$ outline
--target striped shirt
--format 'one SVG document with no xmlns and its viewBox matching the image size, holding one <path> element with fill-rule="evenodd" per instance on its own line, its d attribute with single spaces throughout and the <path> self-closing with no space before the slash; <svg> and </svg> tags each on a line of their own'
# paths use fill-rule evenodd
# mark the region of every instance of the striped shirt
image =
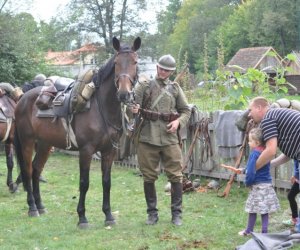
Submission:
<svg viewBox="0 0 300 250">
<path fill-rule="evenodd" d="M 282 153 L 291 158 L 295 159 L 299 159 L 300 147 L 300 112 L 295 110 L 283 108 L 276 108 L 268 110 L 260 125 L 262 129 L 264 142 L 268 140 L 275 137 L 277 138 L 278 146 Z"/>
</svg>

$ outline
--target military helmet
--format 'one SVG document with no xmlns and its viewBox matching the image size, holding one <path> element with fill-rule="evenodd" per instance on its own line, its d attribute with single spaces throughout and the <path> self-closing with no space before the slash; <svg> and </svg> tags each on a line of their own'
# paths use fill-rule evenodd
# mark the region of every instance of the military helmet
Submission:
<svg viewBox="0 0 300 250">
<path fill-rule="evenodd" d="M 43 81 L 46 80 L 46 76 L 43 74 L 37 74 L 34 79 L 35 80 L 39 81 Z"/>
<path fill-rule="evenodd" d="M 169 54 L 167 55 L 163 55 L 163 56 L 159 58 L 157 65 L 158 66 L 161 68 L 165 69 L 166 70 L 172 70 L 172 71 L 176 69 L 176 62 L 174 58 L 175 57 L 173 57 Z"/>
</svg>

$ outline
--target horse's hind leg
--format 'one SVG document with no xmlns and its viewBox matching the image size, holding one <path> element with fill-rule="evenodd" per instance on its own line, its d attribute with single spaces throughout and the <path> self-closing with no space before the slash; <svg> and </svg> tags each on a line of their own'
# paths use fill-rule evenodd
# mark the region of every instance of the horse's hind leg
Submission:
<svg viewBox="0 0 300 250">
<path fill-rule="evenodd" d="M 13 182 L 13 178 L 12 175 L 14 162 L 13 161 L 13 147 L 12 143 L 8 142 L 5 142 L 5 151 L 6 157 L 7 171 L 8 169 L 7 176 L 7 186 L 9 187 L 9 191 L 13 193 L 14 191 L 15 193 L 17 186 L 16 188 Z"/>
<path fill-rule="evenodd" d="M 114 157 L 114 152 L 111 152 L 107 154 L 101 154 L 101 163 L 102 177 L 103 197 L 102 211 L 104 212 L 106 218 L 105 219 L 105 225 L 113 225 L 115 224 L 115 220 L 111 212 L 110 200 L 111 180 L 111 170 L 112 164 Z"/>
<path fill-rule="evenodd" d="M 27 192 L 27 203 L 29 207 L 28 214 L 30 217 L 34 217 L 39 216 L 39 213 L 36 205 L 35 200 L 33 193 L 32 168 L 32 157 L 34 149 L 35 141 L 34 139 L 25 138 L 22 140 L 22 144 L 19 143 L 18 142 L 16 146 L 17 156 L 19 163 L 21 169 L 23 186 Z"/>
<path fill-rule="evenodd" d="M 46 210 L 42 202 L 41 196 L 40 193 L 40 181 L 39 181 L 41 173 L 48 158 L 50 153 L 51 148 L 52 147 L 47 145 L 37 144 L 36 147 L 36 153 L 32 163 L 32 176 L 33 194 L 36 206 L 40 215 L 46 212 Z"/>
</svg>

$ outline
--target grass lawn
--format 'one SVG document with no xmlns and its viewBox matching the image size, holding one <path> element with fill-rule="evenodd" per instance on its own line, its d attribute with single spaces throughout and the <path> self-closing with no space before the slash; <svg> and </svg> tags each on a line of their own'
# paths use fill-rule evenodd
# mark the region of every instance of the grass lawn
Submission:
<svg viewBox="0 0 300 250">
<path fill-rule="evenodd" d="M 18 193 L 10 194 L 6 185 L 6 171 L 4 155 L 0 160 L 0 249 L 10 250 L 17 249 L 27 250 L 58 249 L 117 249 L 153 250 L 170 249 L 194 249 L 225 250 L 232 249 L 244 243 L 250 238 L 238 236 L 238 232 L 246 227 L 247 215 L 244 211 L 244 206 L 247 196 L 248 190 L 243 187 L 239 188 L 236 182 L 232 187 L 228 198 L 219 198 L 216 190 L 207 190 L 207 192 L 195 192 L 184 194 L 183 223 L 182 227 L 175 227 L 170 222 L 170 196 L 163 190 L 167 180 L 165 176 L 161 175 L 157 183 L 159 218 L 158 224 L 154 226 L 145 226 L 146 214 L 146 206 L 143 191 L 142 178 L 137 175 L 137 170 L 114 166 L 112 172 L 111 206 L 118 223 L 112 227 L 104 227 L 104 215 L 101 210 L 102 201 L 101 171 L 99 162 L 92 162 L 90 177 L 90 186 L 86 201 L 86 214 L 90 224 L 89 229 L 81 230 L 77 228 L 78 217 L 76 211 L 79 193 L 78 180 L 78 158 L 57 153 L 53 153 L 49 159 L 42 175 L 49 181 L 41 184 L 41 190 L 44 203 L 48 210 L 47 214 L 34 218 L 28 218 L 27 213 L 26 194 L 21 187 Z M 289 208 L 286 196 L 283 192 L 278 195 L 282 209 L 271 216 L 269 228 L 269 232 L 278 232 L 288 229 L 281 224 L 281 220 L 289 218 Z M 258 216 L 256 231 L 260 231 L 261 220 Z M 210 181 L 202 177 L 201 183 L 204 187 Z"/>
</svg>

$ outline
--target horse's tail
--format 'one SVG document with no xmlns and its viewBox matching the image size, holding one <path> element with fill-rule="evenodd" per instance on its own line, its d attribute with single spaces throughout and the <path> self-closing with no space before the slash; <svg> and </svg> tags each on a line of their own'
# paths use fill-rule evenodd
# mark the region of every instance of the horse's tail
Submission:
<svg viewBox="0 0 300 250">
<path fill-rule="evenodd" d="M 28 179 L 26 173 L 24 161 L 21 144 L 17 129 L 15 126 L 14 137 L 14 141 L 15 153 L 17 161 L 18 166 L 21 172 L 21 177 L 23 184 L 24 190 L 27 191 L 27 183 Z"/>
</svg>

